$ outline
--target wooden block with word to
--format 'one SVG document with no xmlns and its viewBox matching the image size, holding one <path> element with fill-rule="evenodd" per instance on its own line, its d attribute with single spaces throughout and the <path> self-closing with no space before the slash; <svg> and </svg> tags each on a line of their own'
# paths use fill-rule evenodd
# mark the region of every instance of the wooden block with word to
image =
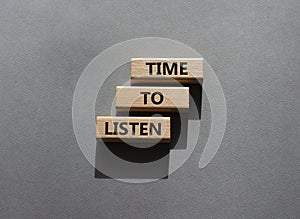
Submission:
<svg viewBox="0 0 300 219">
<path fill-rule="evenodd" d="M 116 110 L 119 112 L 130 111 L 134 112 L 147 111 L 154 112 L 169 112 L 184 111 L 188 111 L 189 107 L 189 87 L 145 87 L 135 86 L 131 87 L 127 86 L 117 86 L 116 91 Z"/>
<path fill-rule="evenodd" d="M 203 58 L 132 58 L 131 61 L 131 80 L 132 84 L 140 84 L 163 83 L 174 83 L 179 82 L 183 84 L 197 84 L 203 80 Z"/>
<path fill-rule="evenodd" d="M 158 142 L 170 142 L 170 117 L 115 117 L 97 116 L 96 121 L 96 125 L 97 129 L 96 138 L 100 138 L 106 142 L 117 142 L 122 140 L 126 141 L 145 142 L 157 141 Z"/>
</svg>

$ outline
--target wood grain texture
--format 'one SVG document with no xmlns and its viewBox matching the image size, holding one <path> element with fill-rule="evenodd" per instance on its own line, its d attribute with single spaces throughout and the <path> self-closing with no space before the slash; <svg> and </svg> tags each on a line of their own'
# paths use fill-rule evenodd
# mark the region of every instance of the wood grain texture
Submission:
<svg viewBox="0 0 300 219">
<path fill-rule="evenodd" d="M 168 112 L 181 111 L 187 111 L 189 108 L 189 87 L 142 87 L 136 86 L 132 87 L 124 86 L 117 86 L 116 91 L 116 109 L 118 112 L 127 111 L 131 111 L 135 112 L 146 111 Z"/>
<path fill-rule="evenodd" d="M 106 142 L 119 142 L 122 138 L 124 141 L 147 142 L 155 141 L 160 142 L 170 142 L 170 117 L 121 117 L 101 116 L 97 116 L 96 121 L 96 126 L 97 130 L 96 134 L 96 138 L 100 138 Z"/>
<path fill-rule="evenodd" d="M 132 58 L 131 61 L 131 83 L 136 85 L 140 84 L 163 83 L 174 83 L 179 82 L 183 84 L 197 84 L 203 80 L 203 58 Z"/>
</svg>

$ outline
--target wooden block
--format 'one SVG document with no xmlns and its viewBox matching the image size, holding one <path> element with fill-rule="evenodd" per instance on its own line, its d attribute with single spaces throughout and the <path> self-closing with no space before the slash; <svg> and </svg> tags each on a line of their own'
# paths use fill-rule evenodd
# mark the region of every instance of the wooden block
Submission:
<svg viewBox="0 0 300 219">
<path fill-rule="evenodd" d="M 102 138 L 105 142 L 121 141 L 122 138 L 125 141 L 146 142 L 157 141 L 166 142 L 170 142 L 170 117 L 115 117 L 97 116 L 96 121 L 96 125 L 97 129 L 96 138 Z"/>
<path fill-rule="evenodd" d="M 127 111 L 131 111 L 135 112 L 146 111 L 167 112 L 178 111 L 187 111 L 189 108 L 189 87 L 140 87 L 136 86 L 132 87 L 126 86 L 117 86 L 116 91 L 116 108 L 118 112 Z"/>
<path fill-rule="evenodd" d="M 185 84 L 197 84 L 203 80 L 203 58 L 132 58 L 131 61 L 131 80 L 132 84 L 139 84 L 162 83 L 176 83 L 176 81 Z"/>
</svg>

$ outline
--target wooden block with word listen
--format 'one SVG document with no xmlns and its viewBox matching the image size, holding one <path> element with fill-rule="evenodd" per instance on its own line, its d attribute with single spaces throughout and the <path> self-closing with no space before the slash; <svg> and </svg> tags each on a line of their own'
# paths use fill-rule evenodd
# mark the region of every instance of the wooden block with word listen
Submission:
<svg viewBox="0 0 300 219">
<path fill-rule="evenodd" d="M 189 109 L 189 87 L 144 87 L 136 86 L 132 87 L 126 86 L 117 86 L 116 91 L 116 109 L 118 112 L 127 111 L 138 112 L 142 111 L 159 112 L 167 112 L 186 111 Z"/>
<path fill-rule="evenodd" d="M 122 138 L 125 141 L 149 142 L 153 141 L 162 142 L 170 142 L 170 117 L 115 117 L 97 116 L 96 121 L 96 125 L 97 129 L 96 138 L 101 138 L 103 141 L 108 142 L 121 141 Z"/>
<path fill-rule="evenodd" d="M 132 84 L 139 84 L 162 83 L 176 83 L 176 81 L 185 84 L 197 84 L 203 80 L 203 58 L 132 58 L 131 61 L 131 80 Z"/>
</svg>

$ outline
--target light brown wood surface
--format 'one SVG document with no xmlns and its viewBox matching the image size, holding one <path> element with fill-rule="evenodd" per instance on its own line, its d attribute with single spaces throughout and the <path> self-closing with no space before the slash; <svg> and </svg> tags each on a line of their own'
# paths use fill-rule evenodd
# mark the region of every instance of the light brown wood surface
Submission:
<svg viewBox="0 0 300 219">
<path fill-rule="evenodd" d="M 176 81 L 185 84 L 197 84 L 203 80 L 203 58 L 132 58 L 131 61 L 131 83 L 136 84 L 167 83 L 176 83 Z"/>
<path fill-rule="evenodd" d="M 116 108 L 118 112 L 127 111 L 139 112 L 142 111 L 151 112 L 155 111 L 160 112 L 170 112 L 179 110 L 180 111 L 187 111 L 189 108 L 189 87 L 145 87 L 135 86 L 131 87 L 127 86 L 117 86 L 116 91 Z"/>
<path fill-rule="evenodd" d="M 101 138 L 103 141 L 108 142 L 121 141 L 122 138 L 124 141 L 147 142 L 155 141 L 168 142 L 170 141 L 170 117 L 121 117 L 101 116 L 97 116 L 96 121 L 96 126 L 97 130 L 96 134 L 96 138 Z"/>
</svg>

